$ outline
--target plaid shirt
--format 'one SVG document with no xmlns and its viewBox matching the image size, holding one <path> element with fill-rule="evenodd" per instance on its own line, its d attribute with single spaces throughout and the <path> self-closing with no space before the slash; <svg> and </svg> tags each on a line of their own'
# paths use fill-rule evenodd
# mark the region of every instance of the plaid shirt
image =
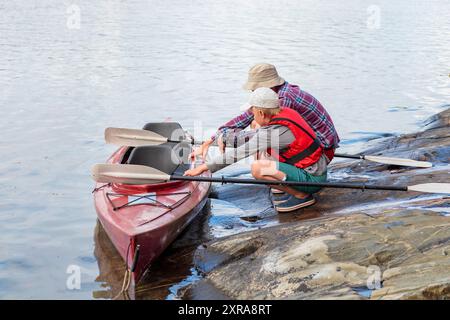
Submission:
<svg viewBox="0 0 450 320">
<path fill-rule="evenodd" d="M 325 149 L 332 148 L 337 148 L 340 140 L 331 118 L 330 116 L 320 102 L 310 94 L 302 90 L 297 86 L 285 82 L 279 90 L 278 94 L 280 101 L 280 106 L 293 109 L 300 113 L 300 114 L 315 132 L 320 142 L 324 145 Z M 214 141 L 220 133 L 226 136 L 227 132 L 232 131 L 240 130 L 244 129 L 250 125 L 254 118 L 251 111 L 247 109 L 247 111 L 231 120 L 219 128 L 217 133 L 210 138 Z"/>
</svg>

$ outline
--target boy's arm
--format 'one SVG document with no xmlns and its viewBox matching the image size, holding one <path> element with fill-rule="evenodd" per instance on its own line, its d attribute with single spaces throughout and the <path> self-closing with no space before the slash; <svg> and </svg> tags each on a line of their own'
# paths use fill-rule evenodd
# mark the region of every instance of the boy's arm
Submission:
<svg viewBox="0 0 450 320">
<path fill-rule="evenodd" d="M 203 164 L 193 169 L 188 170 L 183 174 L 189 176 L 194 176 L 198 175 L 207 170 L 210 170 L 212 173 L 221 169 L 253 154 L 257 152 L 260 147 L 260 143 L 262 142 L 266 149 L 268 144 L 261 141 L 268 136 L 264 133 L 265 129 L 259 129 L 257 133 L 248 141 L 237 148 L 231 148 L 227 150 L 223 155 L 219 155 Z"/>
<path fill-rule="evenodd" d="M 252 155 L 260 151 L 265 151 L 269 148 L 277 150 L 283 149 L 291 144 L 294 138 L 293 135 L 287 127 L 280 126 L 263 127 L 257 130 L 255 134 L 246 142 L 235 149 L 231 148 L 222 155 L 220 155 L 206 162 L 207 167 L 212 173 L 225 167 Z"/>
</svg>

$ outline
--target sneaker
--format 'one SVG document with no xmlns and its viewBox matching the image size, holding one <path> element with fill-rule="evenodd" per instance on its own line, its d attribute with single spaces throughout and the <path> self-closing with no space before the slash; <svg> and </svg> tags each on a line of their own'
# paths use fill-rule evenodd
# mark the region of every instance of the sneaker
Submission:
<svg viewBox="0 0 450 320">
<path fill-rule="evenodd" d="M 278 204 L 287 201 L 291 196 L 291 195 L 287 193 L 282 193 L 284 194 L 274 194 L 272 197 L 273 204 L 277 205 Z"/>
<path fill-rule="evenodd" d="M 313 205 L 315 202 L 314 196 L 310 195 L 304 199 L 300 199 L 290 195 L 289 199 L 283 202 L 276 205 L 276 208 L 278 212 L 288 212 L 292 211 L 309 206 Z"/>
<path fill-rule="evenodd" d="M 284 191 L 273 188 L 271 188 L 272 195 L 273 194 L 282 194 L 286 193 Z"/>
</svg>

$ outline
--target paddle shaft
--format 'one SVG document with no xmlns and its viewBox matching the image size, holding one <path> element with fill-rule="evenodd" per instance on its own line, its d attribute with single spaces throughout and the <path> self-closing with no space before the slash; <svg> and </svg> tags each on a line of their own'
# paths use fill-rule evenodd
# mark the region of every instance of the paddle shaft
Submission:
<svg viewBox="0 0 450 320">
<path fill-rule="evenodd" d="M 360 159 L 364 160 L 365 159 L 365 155 L 352 155 L 346 154 L 336 153 L 335 152 L 334 157 L 346 158 L 353 159 Z M 201 145 L 205 142 L 200 141 L 200 142 L 192 140 L 183 140 L 185 141 L 174 140 L 168 139 L 167 142 L 176 143 L 180 143 L 185 142 L 189 143 L 193 145 Z"/>
<path fill-rule="evenodd" d="M 191 139 L 180 140 L 172 139 L 151 131 L 137 129 L 115 128 L 106 128 L 105 133 L 105 138 L 106 142 L 123 146 L 135 146 L 133 147 L 148 145 L 158 145 L 167 142 L 178 144 L 179 143 L 188 143 L 194 145 L 199 145 L 206 142 L 198 141 Z M 366 160 L 383 164 L 426 168 L 432 167 L 432 163 L 423 161 L 419 161 L 408 159 L 404 159 L 388 157 L 365 155 L 361 154 L 355 155 L 336 153 L 335 157 L 355 159 L 358 160 Z M 233 144 L 228 147 L 238 147 Z"/>
<path fill-rule="evenodd" d="M 337 153 L 333 155 L 335 156 L 334 157 L 346 158 L 353 159 L 365 159 L 365 155 L 352 155 Z"/>
<path fill-rule="evenodd" d="M 153 141 L 159 144 L 166 142 L 173 143 L 188 143 L 192 145 L 201 145 L 205 143 L 204 141 L 197 141 L 192 138 L 183 140 L 174 140 L 151 131 L 134 129 L 116 128 L 107 128 L 105 131 L 105 140 L 109 143 L 113 143 L 126 146 L 129 141 L 135 139 L 137 140 L 142 139 L 135 146 L 145 145 L 145 141 Z M 367 160 L 384 164 L 405 166 L 428 167 L 432 167 L 431 163 L 406 159 L 390 158 L 378 156 L 367 156 L 362 154 L 356 155 L 352 155 L 340 153 L 335 153 L 333 157 L 336 157 L 363 160 Z M 233 145 L 232 148 L 237 147 Z"/>
<path fill-rule="evenodd" d="M 175 140 L 167 139 L 167 142 L 174 143 L 188 143 L 194 145 L 202 145 L 204 142 L 201 141 L 199 142 L 192 140 Z"/>
<path fill-rule="evenodd" d="M 269 181 L 265 180 L 245 179 L 227 178 L 223 177 L 217 178 L 213 177 L 209 178 L 210 177 L 188 176 L 170 176 L 170 180 L 190 181 L 209 182 L 216 182 L 224 184 L 229 183 L 245 184 L 264 185 L 300 186 L 322 187 L 327 188 L 336 188 L 365 189 L 380 190 L 403 191 L 408 191 L 408 186 L 389 186 L 373 185 L 361 183 L 347 183 L 315 182 L 307 182 L 285 181 Z"/>
</svg>

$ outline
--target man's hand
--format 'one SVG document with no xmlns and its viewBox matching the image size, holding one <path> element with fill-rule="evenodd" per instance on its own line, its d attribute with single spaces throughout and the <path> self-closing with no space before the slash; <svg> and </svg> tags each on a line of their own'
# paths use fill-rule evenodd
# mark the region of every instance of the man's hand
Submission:
<svg viewBox="0 0 450 320">
<path fill-rule="evenodd" d="M 200 147 L 194 149 L 194 151 L 190 154 L 190 158 L 194 158 L 199 155 L 201 155 L 201 157 L 204 161 L 205 160 L 210 146 L 213 142 L 211 139 L 207 139 Z"/>
<path fill-rule="evenodd" d="M 182 175 L 187 176 L 197 176 L 208 170 L 208 166 L 207 168 L 206 164 L 203 164 L 193 169 L 188 170 Z"/>
</svg>

